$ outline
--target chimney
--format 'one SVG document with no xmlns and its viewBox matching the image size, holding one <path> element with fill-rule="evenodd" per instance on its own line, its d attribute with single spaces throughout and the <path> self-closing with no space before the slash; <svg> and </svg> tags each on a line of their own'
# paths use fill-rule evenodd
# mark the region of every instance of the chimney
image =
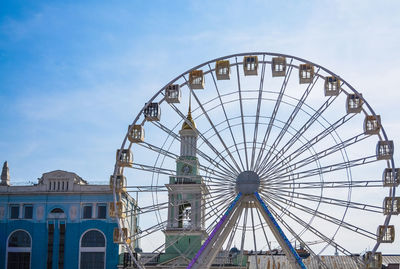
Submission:
<svg viewBox="0 0 400 269">
<path fill-rule="evenodd" d="M 8 165 L 7 161 L 5 161 L 3 165 L 3 167 L 1 175 L 1 181 L 0 185 L 5 186 L 10 186 L 10 177 Z"/>
</svg>

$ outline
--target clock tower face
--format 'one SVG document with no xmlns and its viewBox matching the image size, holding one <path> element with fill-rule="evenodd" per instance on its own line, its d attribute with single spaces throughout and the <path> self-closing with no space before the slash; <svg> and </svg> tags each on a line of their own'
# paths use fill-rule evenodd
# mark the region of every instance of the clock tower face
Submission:
<svg viewBox="0 0 400 269">
<path fill-rule="evenodd" d="M 188 175 L 192 173 L 192 166 L 188 164 L 183 164 L 181 168 L 181 171 L 183 175 Z"/>
</svg>

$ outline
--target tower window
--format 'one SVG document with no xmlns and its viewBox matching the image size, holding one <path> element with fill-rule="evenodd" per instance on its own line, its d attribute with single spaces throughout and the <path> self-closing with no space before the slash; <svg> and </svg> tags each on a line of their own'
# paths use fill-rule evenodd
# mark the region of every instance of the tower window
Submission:
<svg viewBox="0 0 400 269">
<path fill-rule="evenodd" d="M 179 206 L 179 212 L 178 227 L 181 228 L 188 228 L 191 226 L 191 222 L 192 208 L 190 203 L 186 203 Z"/>
</svg>

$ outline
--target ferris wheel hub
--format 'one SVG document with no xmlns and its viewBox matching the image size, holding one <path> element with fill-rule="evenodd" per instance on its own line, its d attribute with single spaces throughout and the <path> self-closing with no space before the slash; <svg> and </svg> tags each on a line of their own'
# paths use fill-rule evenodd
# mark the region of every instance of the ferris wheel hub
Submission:
<svg viewBox="0 0 400 269">
<path fill-rule="evenodd" d="M 252 171 L 244 171 L 240 173 L 236 179 L 236 192 L 244 194 L 252 194 L 257 191 L 258 191 L 260 184 L 260 178 L 256 172 Z"/>
</svg>

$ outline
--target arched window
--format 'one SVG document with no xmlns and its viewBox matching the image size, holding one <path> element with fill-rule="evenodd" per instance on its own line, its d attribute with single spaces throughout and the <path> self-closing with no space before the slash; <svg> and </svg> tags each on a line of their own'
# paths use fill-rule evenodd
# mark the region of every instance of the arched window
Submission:
<svg viewBox="0 0 400 269">
<path fill-rule="evenodd" d="M 97 230 L 89 230 L 83 234 L 80 244 L 80 269 L 94 269 L 105 268 L 106 240 L 104 234 Z"/>
<path fill-rule="evenodd" d="M 10 235 L 7 244 L 7 269 L 19 268 L 20 269 L 30 269 L 31 251 L 31 247 L 32 247 L 31 243 L 32 241 L 30 235 L 25 231 L 21 230 L 17 230 Z"/>
<path fill-rule="evenodd" d="M 55 208 L 51 210 L 51 213 L 64 213 L 64 211 L 60 208 Z"/>
<path fill-rule="evenodd" d="M 186 202 L 186 203 L 179 205 L 178 227 L 181 228 L 189 228 L 191 227 L 192 215 L 192 208 L 190 203 Z"/>
<path fill-rule="evenodd" d="M 66 219 L 67 217 L 63 209 L 57 207 L 57 208 L 52 209 L 48 215 L 48 219 Z"/>
</svg>

